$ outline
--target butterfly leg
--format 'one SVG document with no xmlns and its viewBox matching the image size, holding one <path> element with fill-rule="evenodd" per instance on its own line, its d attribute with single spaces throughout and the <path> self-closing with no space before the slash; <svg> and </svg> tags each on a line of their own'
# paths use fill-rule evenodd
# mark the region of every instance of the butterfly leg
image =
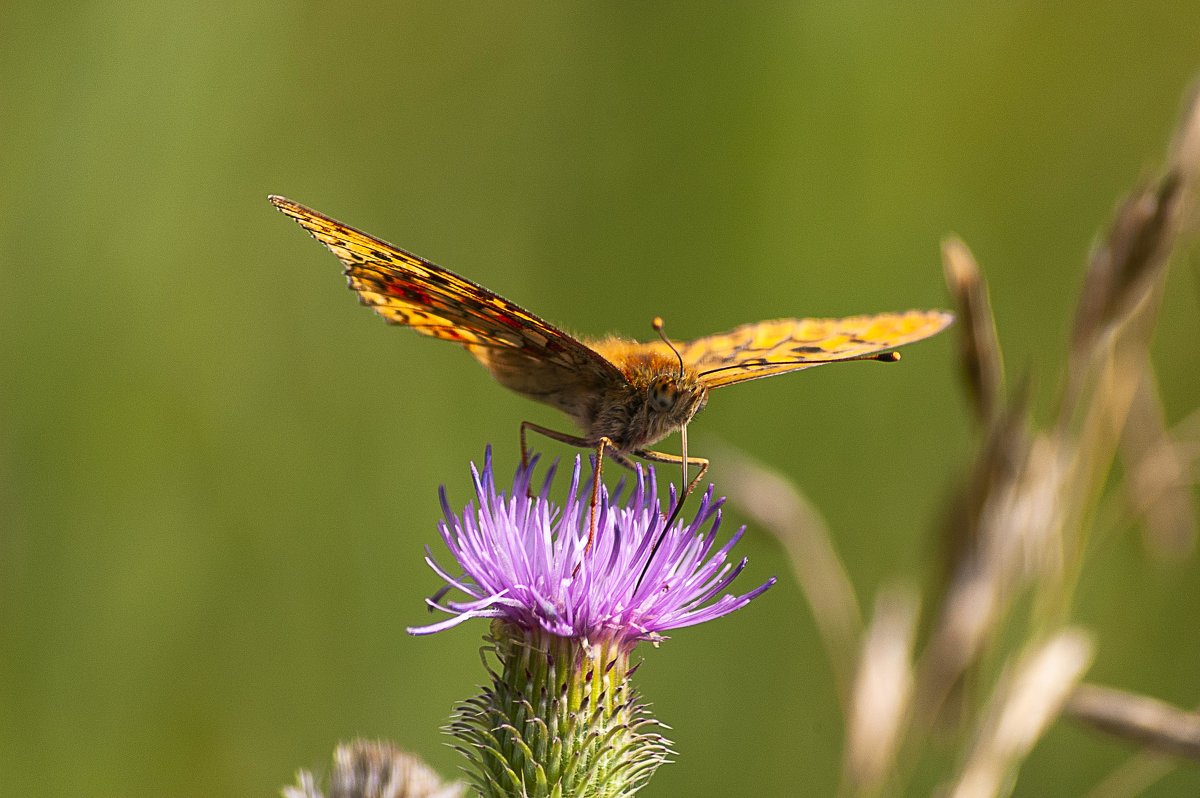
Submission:
<svg viewBox="0 0 1200 798">
<path fill-rule="evenodd" d="M 595 450 L 595 465 L 589 512 L 589 523 L 588 540 L 584 550 L 585 556 L 590 549 L 594 540 L 596 524 L 596 514 L 599 498 L 604 453 L 606 448 L 613 448 L 614 455 L 618 453 L 610 438 L 601 436 Z"/>
<path fill-rule="evenodd" d="M 520 441 L 521 463 L 523 468 L 528 468 L 529 462 L 529 450 L 527 442 L 527 431 L 537 432 L 547 438 L 581 448 L 591 448 L 591 444 L 584 439 L 544 427 L 528 421 L 521 421 L 519 437 Z M 531 483 L 527 490 L 527 496 L 533 499 L 533 487 Z"/>
<path fill-rule="evenodd" d="M 609 437 L 601 437 L 595 445 L 595 461 L 594 476 L 589 509 L 589 519 L 588 540 L 584 550 L 585 555 L 590 549 L 594 540 L 596 525 L 596 510 L 598 505 L 603 461 L 605 450 L 609 450 L 611 457 L 619 463 L 629 466 L 629 462 L 620 452 Z M 528 452 L 526 436 L 527 431 L 536 432 L 555 441 L 578 447 L 591 449 L 594 445 L 586 439 L 544 427 L 524 420 L 520 426 L 520 435 L 522 462 L 523 466 L 528 466 Z"/>
<path fill-rule="evenodd" d="M 520 443 L 522 466 L 527 467 L 529 463 L 527 440 L 527 431 L 535 432 L 556 441 L 580 448 L 591 449 L 594 445 L 589 441 L 583 438 L 547 428 L 531 422 L 523 421 L 520 426 Z"/>
</svg>

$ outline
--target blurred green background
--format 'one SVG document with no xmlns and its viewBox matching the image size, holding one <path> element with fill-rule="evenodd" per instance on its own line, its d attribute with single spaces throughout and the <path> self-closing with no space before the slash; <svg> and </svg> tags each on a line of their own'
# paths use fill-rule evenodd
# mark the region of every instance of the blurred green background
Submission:
<svg viewBox="0 0 1200 798">
<path fill-rule="evenodd" d="M 450 776 L 459 762 L 437 729 L 482 679 L 479 623 L 423 640 L 406 636 L 438 582 L 422 563 L 422 545 L 434 543 L 439 483 L 459 505 L 469 497 L 468 463 L 493 442 L 502 474 L 516 463 L 519 420 L 565 427 L 556 413 L 503 391 L 462 351 L 387 326 L 354 303 L 333 257 L 265 201 L 279 192 L 451 267 L 576 333 L 646 335 L 656 313 L 675 337 L 692 337 L 756 319 L 946 306 L 937 245 L 949 231 L 963 235 L 988 274 L 1009 367 L 1031 375 L 1041 408 L 1052 398 L 1085 253 L 1122 193 L 1160 159 L 1184 90 L 1200 67 L 1195 0 L 1162 3 L 816 4 L 396 4 L 375 2 L 166 4 L 9 2 L 0 6 L 0 684 L 0 793 L 7 795 L 274 795 L 299 766 L 323 768 L 336 741 L 355 735 L 392 738 Z M 692 427 L 693 454 L 730 441 L 795 478 L 825 513 L 866 605 L 884 582 L 929 579 L 939 509 L 974 445 L 949 335 L 908 349 L 902 365 L 832 368 L 720 392 Z M 645 795 L 830 795 L 837 781 L 841 727 L 828 665 L 779 547 L 752 528 L 746 587 L 779 573 L 782 583 L 747 610 L 644 651 L 639 685 L 672 732 L 679 753 Z M 1077 615 L 1101 640 L 1092 678 L 1192 706 L 1200 699 L 1199 569 L 1195 560 L 1163 566 L 1132 537 L 1110 540 L 1083 584 Z M 1196 256 L 1176 263 L 1155 348 L 1169 420 L 1182 418 L 1200 398 Z M 1077 796 L 1127 756 L 1125 747 L 1061 723 L 1032 757 L 1015 794 Z M 1200 772 L 1182 770 L 1148 794 L 1196 796 Z"/>
</svg>

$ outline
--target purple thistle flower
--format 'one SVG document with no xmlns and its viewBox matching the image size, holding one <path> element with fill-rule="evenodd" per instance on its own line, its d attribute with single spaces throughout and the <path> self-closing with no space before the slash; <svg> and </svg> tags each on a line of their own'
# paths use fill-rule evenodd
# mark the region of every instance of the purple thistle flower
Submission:
<svg viewBox="0 0 1200 798">
<path fill-rule="evenodd" d="M 555 471 L 551 466 L 536 496 L 531 493 L 534 463 L 518 469 L 510 493 L 497 491 L 489 447 L 481 472 L 472 465 L 476 499 L 456 516 L 442 488 L 440 534 L 457 563 L 454 572 L 437 563 L 427 549 L 426 561 L 447 585 L 427 603 L 453 616 L 443 622 L 407 630 L 416 635 L 436 633 L 476 617 L 492 619 L 485 647 L 499 662 L 479 695 L 458 705 L 448 728 L 470 765 L 467 774 L 483 798 L 562 798 L 622 798 L 636 794 L 672 754 L 670 743 L 654 730 L 657 724 L 632 683 L 631 653 L 639 640 L 661 640 L 665 631 L 718 618 L 744 606 L 774 584 L 774 578 L 743 595 L 726 592 L 747 563 L 727 561 L 744 528 L 722 545 L 717 545 L 722 500 L 714 500 L 711 488 L 700 500 L 692 522 L 677 521 L 665 529 L 654 469 L 638 470 L 626 499 L 620 486 L 610 495 L 602 486 L 596 511 L 594 543 L 587 552 L 591 489 L 581 486 L 581 462 L 576 459 L 565 504 L 560 508 L 548 498 Z M 464 600 L 441 602 L 454 588 L 466 595 Z"/>
<path fill-rule="evenodd" d="M 537 496 L 530 489 L 535 462 L 518 468 L 510 494 L 497 491 L 489 446 L 482 473 L 471 465 L 478 507 L 470 502 L 460 517 L 451 511 L 444 487 L 440 491 L 444 520 L 438 523 L 441 535 L 463 574 L 458 577 L 435 561 L 427 546 L 426 562 L 448 585 L 427 603 L 454 616 L 437 624 L 407 629 L 413 635 L 433 634 L 474 618 L 500 619 L 522 629 L 587 642 L 632 645 L 641 640 L 660 640 L 666 630 L 699 624 L 739 610 L 774 584 L 775 577 L 743 595 L 723 593 L 746 566 L 746 558 L 734 564 L 726 560 L 745 529 L 741 528 L 724 545 L 716 546 L 723 499 L 714 499 L 712 487 L 702 496 L 692 522 L 675 521 L 654 551 L 664 520 L 654 469 L 638 470 L 628 497 L 621 501 L 622 485 L 610 496 L 602 485 L 593 547 L 584 554 L 588 534 L 590 490 L 580 491 L 580 458 L 576 458 L 566 505 L 560 509 L 547 498 L 556 467 L 551 466 Z M 467 596 L 466 600 L 441 603 L 442 596 L 455 587 Z M 669 505 L 676 495 L 672 485 Z"/>
</svg>

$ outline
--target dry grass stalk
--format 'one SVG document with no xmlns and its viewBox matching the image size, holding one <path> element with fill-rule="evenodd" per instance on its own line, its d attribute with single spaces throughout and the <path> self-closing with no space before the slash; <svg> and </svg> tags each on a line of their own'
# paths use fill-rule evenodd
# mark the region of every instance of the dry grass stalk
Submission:
<svg viewBox="0 0 1200 798">
<path fill-rule="evenodd" d="M 1063 618 L 1069 610 L 1074 584 L 1080 577 L 1094 517 L 1106 485 L 1138 395 L 1155 383 L 1148 350 L 1165 285 L 1167 260 L 1183 235 L 1190 231 L 1200 180 L 1200 107 L 1194 94 L 1171 148 L 1164 177 L 1136 189 L 1121 205 L 1103 245 L 1093 254 L 1083 289 L 1083 296 L 1074 327 L 1067 382 L 1056 432 L 1064 449 L 1073 449 L 1066 530 L 1071 531 L 1069 564 L 1072 569 L 1065 591 L 1050 598 L 1057 603 L 1056 612 Z M 1157 493 L 1170 491 L 1170 486 L 1142 484 L 1139 488 Z"/>
<path fill-rule="evenodd" d="M 918 725 L 925 729 L 935 724 L 949 694 L 958 686 L 965 673 L 979 662 L 998 638 L 1014 600 L 1031 584 L 1060 581 L 1063 568 L 1062 531 L 1066 467 L 1061 452 L 1046 435 L 1030 439 L 1019 420 L 1008 417 L 996 420 L 989 444 L 983 451 L 968 492 L 976 495 L 966 514 L 958 516 L 960 535 L 969 535 L 968 543 L 959 547 L 950 566 L 951 580 L 943 597 L 939 614 L 920 660 L 917 685 Z"/>
<path fill-rule="evenodd" d="M 1087 793 L 1086 798 L 1128 798 L 1139 795 L 1172 772 L 1178 766 L 1175 759 L 1164 755 L 1143 752 L 1131 758 L 1121 766 L 1115 769 Z"/>
<path fill-rule="evenodd" d="M 959 330 L 959 359 L 963 369 L 973 409 L 981 422 L 987 423 L 994 416 L 1003 400 L 1003 362 L 990 301 L 987 285 L 971 252 L 959 238 L 953 237 L 943 240 L 942 247 L 944 276 L 957 310 L 957 322 Z"/>
<path fill-rule="evenodd" d="M 1089 725 L 1109 733 L 1137 743 L 1155 751 L 1200 761 L 1200 713 L 1186 711 L 1152 698 L 1096 685 L 1081 685 L 1073 693 L 1066 707 L 1066 713 Z"/>
<path fill-rule="evenodd" d="M 1182 183 L 1177 173 L 1169 173 L 1155 184 L 1142 187 L 1129 196 L 1119 208 L 1107 238 L 1091 257 L 1072 336 L 1072 366 L 1077 368 L 1086 364 L 1099 339 L 1125 320 L 1145 297 L 1173 245 L 1179 221 Z"/>
<path fill-rule="evenodd" d="M 1019 658 L 1010 673 L 1003 675 L 985 712 L 978 736 L 959 779 L 947 794 L 953 798 L 988 798 L 999 795 L 1015 778 L 1015 771 L 1051 722 L 1056 718 L 1072 689 L 1091 661 L 1093 648 L 1089 635 L 1068 628 L 1041 644 L 1035 644 Z"/>
<path fill-rule="evenodd" d="M 1091 256 L 1073 328 L 1069 378 L 1063 412 L 1071 414 L 1086 376 L 1096 357 L 1108 352 L 1104 339 L 1121 327 L 1162 281 L 1168 257 L 1182 235 L 1194 227 L 1197 192 L 1200 187 L 1200 93 L 1193 91 L 1169 149 L 1166 170 L 1161 178 L 1138 188 L 1121 204 L 1104 241 Z"/>
<path fill-rule="evenodd" d="M 895 768 L 895 759 L 903 733 L 907 727 L 913 681 L 912 659 L 919 605 L 917 595 L 909 589 L 896 589 L 883 593 L 876 603 L 872 622 L 866 632 L 848 716 L 843 775 L 843 794 L 866 796 L 881 794 Z"/>
<path fill-rule="evenodd" d="M 796 579 L 811 609 L 837 681 L 838 693 L 844 710 L 849 709 L 850 675 L 854 669 L 862 632 L 862 617 L 859 605 L 845 568 L 832 543 L 826 523 L 804 494 L 785 478 L 730 447 L 725 447 L 719 454 L 725 477 L 722 484 L 731 500 L 777 539 L 783 547 Z"/>
<path fill-rule="evenodd" d="M 1143 521 L 1144 536 L 1148 549 L 1164 558 L 1177 559 L 1190 554 L 1196 546 L 1197 526 L 1190 490 L 1197 480 L 1192 472 L 1200 447 L 1188 447 L 1168 430 L 1152 370 L 1144 369 L 1120 442 L 1121 455 L 1128 471 L 1125 483 L 1125 496 L 1135 516 Z"/>
</svg>

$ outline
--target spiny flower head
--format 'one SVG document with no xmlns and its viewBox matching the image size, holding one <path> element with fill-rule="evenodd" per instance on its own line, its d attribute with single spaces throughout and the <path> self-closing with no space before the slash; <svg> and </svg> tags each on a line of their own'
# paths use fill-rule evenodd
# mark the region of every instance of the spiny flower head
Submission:
<svg viewBox="0 0 1200 798">
<path fill-rule="evenodd" d="M 441 566 L 427 550 L 426 562 L 448 585 L 428 602 L 453 616 L 443 622 L 409 629 L 411 634 L 431 634 L 474 618 L 500 619 L 523 629 L 594 643 L 613 642 L 632 645 L 641 640 L 661 640 L 663 632 L 715 619 L 740 609 L 775 583 L 773 578 L 745 594 L 723 593 L 746 566 L 746 559 L 729 563 L 729 553 L 744 531 L 744 526 L 722 545 L 717 542 L 723 499 L 714 499 L 711 486 L 700 500 L 692 522 L 679 520 L 665 530 L 654 469 L 638 470 L 628 496 L 622 499 L 623 485 L 611 495 L 602 486 L 595 514 L 594 544 L 585 552 L 590 522 L 590 489 L 580 491 L 581 465 L 576 457 L 565 506 L 559 507 L 548 498 L 555 470 L 552 465 L 536 495 L 531 489 L 535 461 L 518 468 L 510 494 L 497 490 L 489 446 L 481 472 L 472 464 L 476 501 L 468 504 L 461 515 L 452 512 L 444 486 L 440 492 L 444 517 L 438 528 L 462 575 Z M 441 602 L 442 596 L 453 588 L 465 594 L 466 600 Z"/>
</svg>

